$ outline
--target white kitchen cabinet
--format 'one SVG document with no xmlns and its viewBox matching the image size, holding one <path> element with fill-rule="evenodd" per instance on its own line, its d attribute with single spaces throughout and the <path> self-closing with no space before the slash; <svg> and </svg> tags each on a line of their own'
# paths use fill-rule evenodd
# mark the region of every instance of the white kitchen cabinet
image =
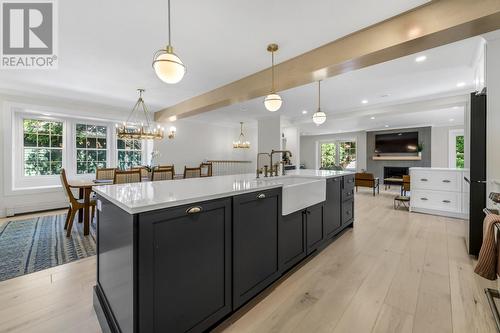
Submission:
<svg viewBox="0 0 500 333">
<path fill-rule="evenodd" d="M 467 171 L 463 169 L 439 168 L 424 168 L 416 167 L 410 169 L 411 188 L 410 211 L 416 212 L 447 216 L 458 218 L 468 218 L 468 207 L 466 197 L 469 193 L 464 179 L 464 175 Z"/>
</svg>

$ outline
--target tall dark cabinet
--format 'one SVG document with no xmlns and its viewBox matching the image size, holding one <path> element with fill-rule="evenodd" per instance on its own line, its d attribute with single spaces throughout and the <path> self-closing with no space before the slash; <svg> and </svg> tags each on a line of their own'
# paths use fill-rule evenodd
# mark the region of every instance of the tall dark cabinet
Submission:
<svg viewBox="0 0 500 333">
<path fill-rule="evenodd" d="M 483 210 L 486 206 L 486 141 L 487 135 L 486 131 L 487 111 L 486 103 L 487 99 L 486 93 L 479 93 L 481 94 L 472 93 L 470 98 L 471 102 L 470 127 L 470 145 L 469 149 L 470 155 L 470 178 L 465 179 L 469 184 L 470 188 L 469 201 L 469 219 L 467 225 L 467 243 L 469 254 L 478 256 L 482 241 L 482 225 L 484 218 Z"/>
</svg>

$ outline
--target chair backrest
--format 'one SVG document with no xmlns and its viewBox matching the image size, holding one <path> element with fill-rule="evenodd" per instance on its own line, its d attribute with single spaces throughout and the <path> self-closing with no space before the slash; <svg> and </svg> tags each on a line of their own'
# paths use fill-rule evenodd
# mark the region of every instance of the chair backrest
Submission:
<svg viewBox="0 0 500 333">
<path fill-rule="evenodd" d="M 212 163 L 205 163 L 205 162 L 200 164 L 201 172 L 201 177 L 211 177 L 212 175 Z"/>
<path fill-rule="evenodd" d="M 374 179 L 374 175 L 372 173 L 368 173 L 365 172 L 361 173 L 356 173 L 355 175 L 355 179 L 358 180 L 372 180 Z"/>
<path fill-rule="evenodd" d="M 141 177 L 144 178 L 149 178 L 149 172 L 146 167 L 140 166 L 142 167 L 133 167 L 132 166 L 131 171 L 140 171 Z"/>
<path fill-rule="evenodd" d="M 71 204 L 75 204 L 76 202 L 76 200 L 69 186 L 64 167 L 62 170 L 61 168 L 60 176 L 61 182 L 65 196 Z"/>
<path fill-rule="evenodd" d="M 175 175 L 175 170 L 174 165 L 160 165 L 156 168 L 158 169 L 162 169 L 162 170 L 166 169 L 167 170 L 171 169 L 173 174 Z"/>
<path fill-rule="evenodd" d="M 403 175 L 403 190 L 406 191 L 410 191 L 410 182 L 411 184 L 410 176 L 408 175 Z"/>
<path fill-rule="evenodd" d="M 116 169 L 114 168 L 100 168 L 96 169 L 96 180 L 113 180 Z"/>
<path fill-rule="evenodd" d="M 159 168 L 161 169 L 154 169 L 152 172 L 152 181 L 171 180 L 173 179 L 173 171 L 170 169 L 163 169 Z"/>
<path fill-rule="evenodd" d="M 201 168 L 199 167 L 191 168 L 185 167 L 184 172 L 184 178 L 196 178 L 201 177 Z"/>
<path fill-rule="evenodd" d="M 137 170 L 121 171 L 118 170 L 115 172 L 113 184 L 117 184 L 132 183 L 141 182 L 141 178 L 142 179 L 140 170 Z"/>
</svg>

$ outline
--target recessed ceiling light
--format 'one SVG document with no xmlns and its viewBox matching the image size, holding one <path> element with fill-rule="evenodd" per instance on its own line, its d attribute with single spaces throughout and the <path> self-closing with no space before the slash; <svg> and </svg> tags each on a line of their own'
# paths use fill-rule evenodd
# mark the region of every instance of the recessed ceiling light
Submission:
<svg viewBox="0 0 500 333">
<path fill-rule="evenodd" d="M 423 62 L 428 58 L 424 55 L 422 55 L 415 58 L 416 63 L 417 62 Z"/>
<path fill-rule="evenodd" d="M 374 120 L 376 118 L 373 116 L 369 118 L 372 120 Z"/>
<path fill-rule="evenodd" d="M 465 82 L 459 82 L 455 85 L 460 88 L 460 87 L 464 87 L 466 85 Z"/>
<path fill-rule="evenodd" d="M 455 120 L 452 118 L 450 118 L 449 121 L 452 122 Z"/>
<path fill-rule="evenodd" d="M 363 104 L 367 104 L 368 102 L 369 101 L 365 99 L 360 102 Z"/>
<path fill-rule="evenodd" d="M 458 106 L 454 106 L 451 108 L 455 109 L 459 109 L 459 107 Z"/>
<path fill-rule="evenodd" d="M 303 110 L 302 113 L 303 115 L 304 113 L 304 115 L 308 113 L 308 111 L 307 110 Z"/>
<path fill-rule="evenodd" d="M 49 113 L 41 113 L 45 116 L 51 116 L 51 114 Z"/>
<path fill-rule="evenodd" d="M 390 126 L 388 125 L 383 126 L 387 128 Z"/>
</svg>

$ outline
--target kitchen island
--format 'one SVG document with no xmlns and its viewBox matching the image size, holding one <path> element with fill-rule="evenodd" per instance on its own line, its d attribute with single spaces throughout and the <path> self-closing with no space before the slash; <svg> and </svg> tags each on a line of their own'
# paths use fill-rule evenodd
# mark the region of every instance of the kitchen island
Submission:
<svg viewBox="0 0 500 333">
<path fill-rule="evenodd" d="M 254 175 L 237 175 L 104 186 L 95 188 L 98 198 L 97 266 L 97 284 L 94 289 L 94 307 L 104 332 L 200 332 L 212 327 L 258 294 L 309 255 L 324 248 L 346 228 L 354 224 L 354 175 L 350 172 L 310 170 L 294 170 L 284 176 L 256 179 Z"/>
</svg>

